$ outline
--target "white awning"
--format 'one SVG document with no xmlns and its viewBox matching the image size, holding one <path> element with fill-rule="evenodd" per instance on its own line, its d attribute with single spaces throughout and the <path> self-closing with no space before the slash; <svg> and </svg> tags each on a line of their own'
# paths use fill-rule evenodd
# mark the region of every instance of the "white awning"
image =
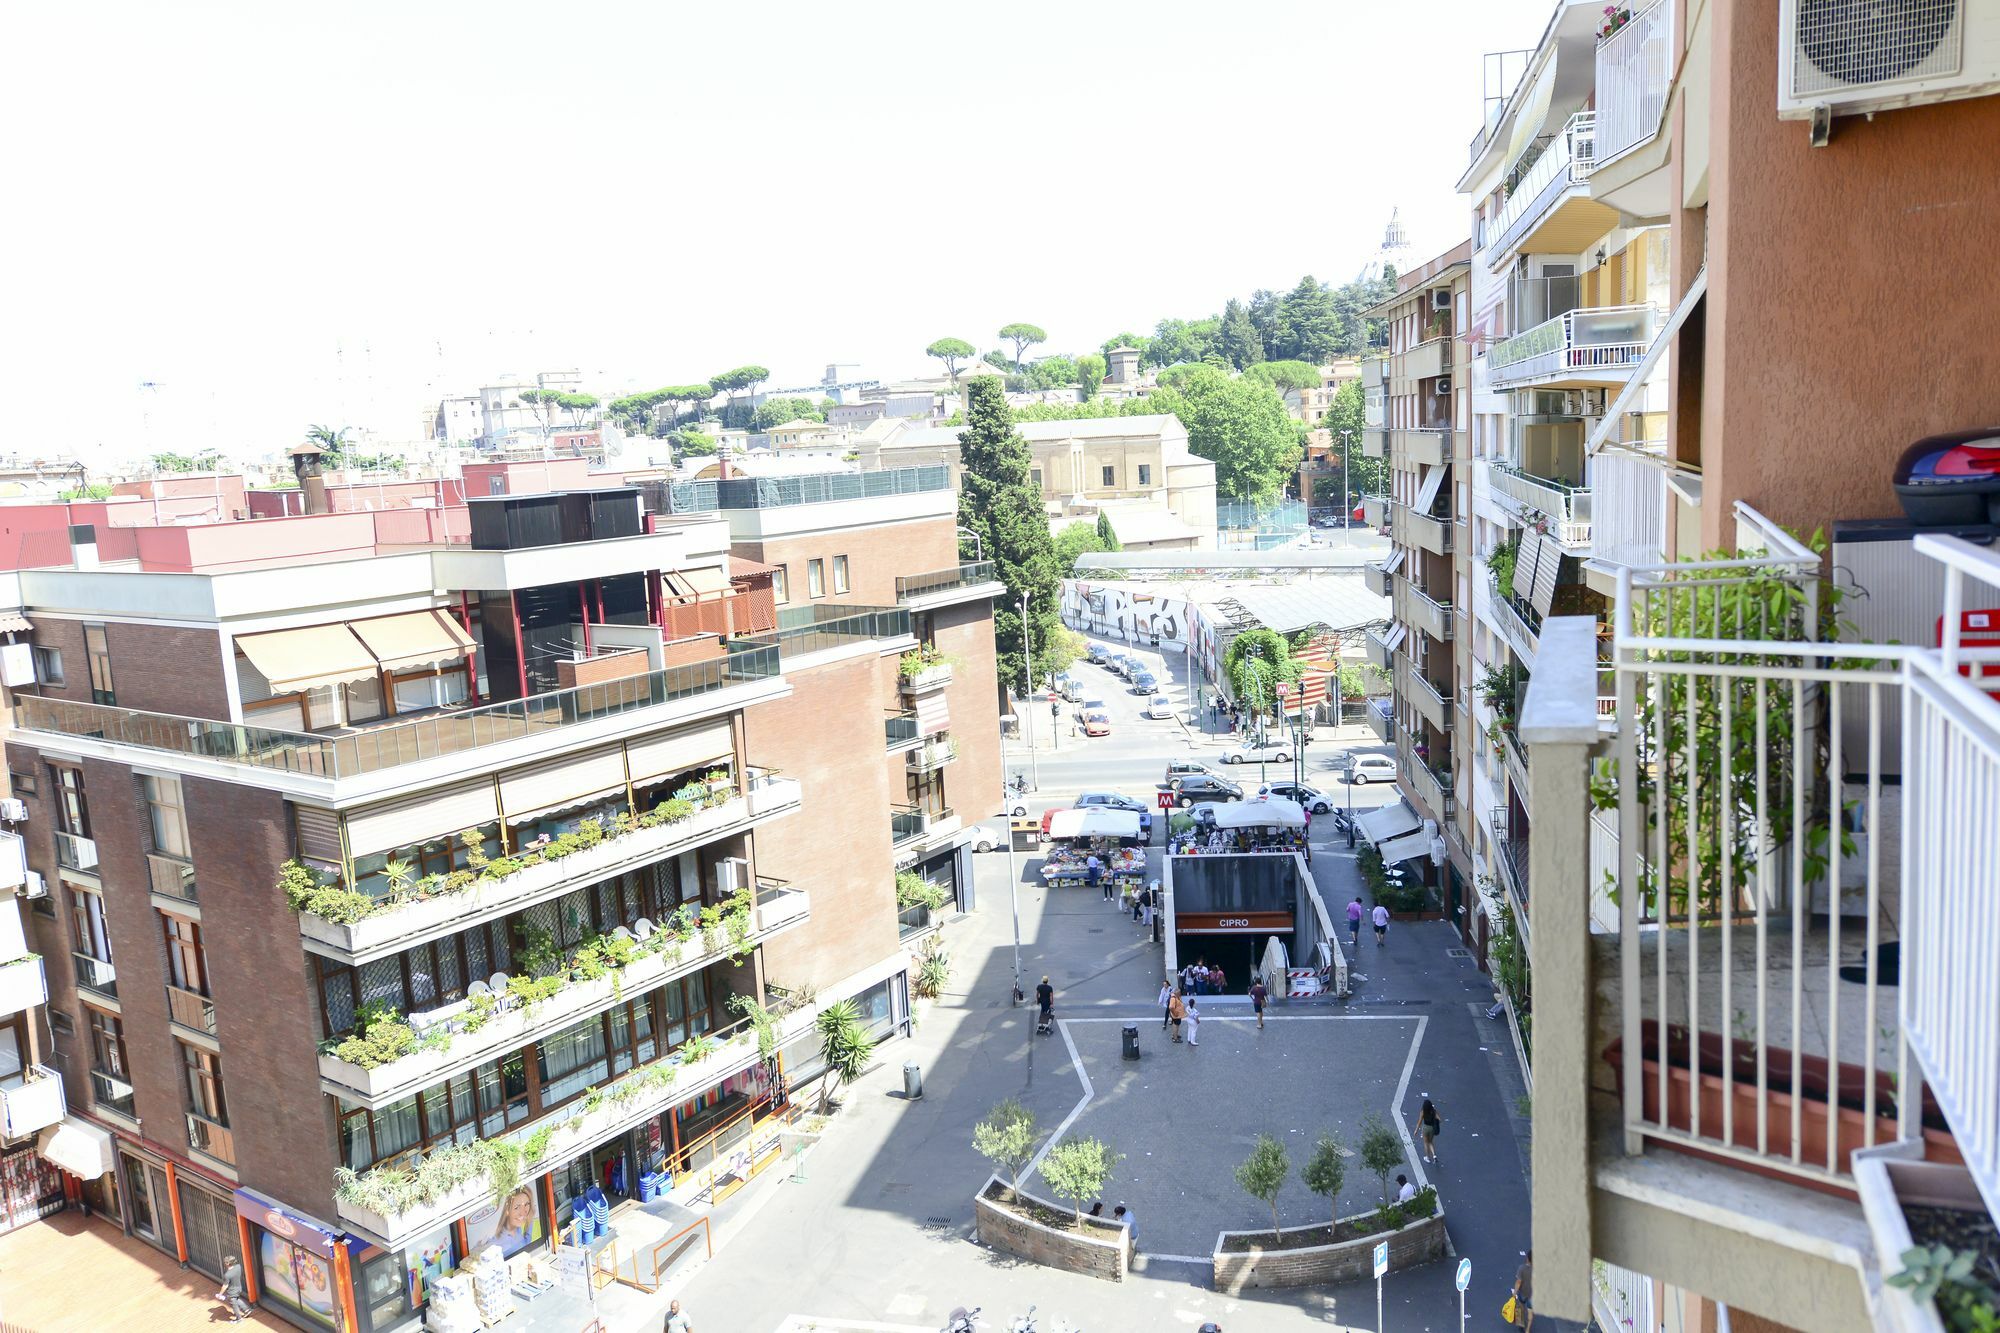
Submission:
<svg viewBox="0 0 2000 1333">
<path fill-rule="evenodd" d="M 1671 346 L 1680 329 L 1706 292 L 1706 269 L 1704 263 L 1668 319 L 1655 337 L 1645 356 L 1607 407 L 1586 445 L 1586 455 L 1596 454 L 1619 428 L 1621 419 L 1631 403 L 1643 394 L 1646 382 Z"/>
<path fill-rule="evenodd" d="M 1138 838 L 1141 831 L 1139 812 L 1103 807 L 1087 807 L 1054 812 L 1050 819 L 1049 830 L 1050 838 L 1063 839 L 1096 837 L 1115 838 Z"/>
<path fill-rule="evenodd" d="M 1386 652 L 1394 653 L 1407 636 L 1409 627 L 1400 621 L 1391 624 L 1388 630 L 1379 637 Z"/>
<path fill-rule="evenodd" d="M 74 1117 L 66 1117 L 60 1123 L 42 1131 L 37 1142 L 42 1156 L 61 1169 L 84 1180 L 94 1180 L 111 1171 L 115 1165 L 116 1155 L 113 1138 L 106 1130 Z"/>
<path fill-rule="evenodd" d="M 1429 855 L 1432 839 L 1429 833 L 1420 828 L 1381 845 L 1380 850 L 1383 861 L 1386 866 Z"/>
<path fill-rule="evenodd" d="M 1357 826 L 1371 844 L 1379 846 L 1420 827 L 1422 822 L 1408 803 L 1399 799 L 1393 803 L 1357 817 Z"/>
<path fill-rule="evenodd" d="M 293 693 L 342 682 L 376 676 L 379 670 L 376 658 L 345 624 L 328 624 L 239 636 L 234 642 L 276 693 Z"/>
<path fill-rule="evenodd" d="M 474 641 L 448 614 L 438 610 L 425 610 L 351 622 L 349 627 L 387 670 L 401 670 L 464 658 L 475 646 Z"/>
<path fill-rule="evenodd" d="M 1424 470 L 1417 498 L 1412 507 L 1415 512 L 1421 515 L 1429 516 L 1448 475 L 1450 464 L 1446 462 Z"/>
<path fill-rule="evenodd" d="M 1228 829 L 1270 827 L 1303 828 L 1306 822 L 1304 810 L 1298 802 L 1286 798 L 1273 796 L 1251 800 L 1219 803 L 1216 808 L 1215 821 L 1217 828 Z"/>
</svg>

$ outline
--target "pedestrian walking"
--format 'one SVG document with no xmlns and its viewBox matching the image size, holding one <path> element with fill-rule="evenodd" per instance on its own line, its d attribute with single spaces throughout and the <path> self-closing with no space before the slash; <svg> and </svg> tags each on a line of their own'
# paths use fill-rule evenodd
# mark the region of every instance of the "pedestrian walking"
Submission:
<svg viewBox="0 0 2000 1333">
<path fill-rule="evenodd" d="M 226 1260 L 223 1272 L 223 1284 L 216 1297 L 226 1302 L 232 1322 L 240 1322 L 252 1312 L 247 1299 L 247 1290 L 244 1269 L 237 1256 L 231 1253 Z"/>
<path fill-rule="evenodd" d="M 1193 1046 L 1198 1046 L 1198 1031 L 1200 1016 L 1197 1003 L 1190 1002 L 1187 1006 L 1185 1024 L 1188 1045 Z"/>
<path fill-rule="evenodd" d="M 678 1299 L 674 1299 L 670 1303 L 663 1327 L 663 1333 L 693 1333 L 693 1327 L 682 1309 Z"/>
<path fill-rule="evenodd" d="M 1210 994 L 1221 994 L 1226 993 L 1226 976 L 1224 970 L 1217 965 L 1208 969 L 1207 980 Z"/>
<path fill-rule="evenodd" d="M 1254 981 L 1250 988 L 1249 993 L 1257 1020 L 1257 1025 L 1260 1030 L 1264 1028 L 1265 1006 L 1268 992 L 1261 979 Z"/>
<path fill-rule="evenodd" d="M 1379 948 L 1385 943 L 1387 930 L 1390 922 L 1390 913 L 1384 905 L 1377 903 L 1373 910 L 1372 919 L 1375 936 Z"/>
<path fill-rule="evenodd" d="M 1145 892 L 1143 888 L 1133 892 L 1131 914 L 1135 923 L 1141 921 L 1144 911 L 1144 902 Z"/>
<path fill-rule="evenodd" d="M 1534 1315 L 1532 1304 L 1533 1284 L 1532 1249 L 1525 1253 L 1523 1264 L 1519 1267 L 1512 1291 L 1516 1307 L 1513 1326 L 1531 1331 Z"/>
<path fill-rule="evenodd" d="M 1364 913 L 1361 897 L 1356 896 L 1347 908 L 1347 916 L 1350 932 L 1352 946 L 1358 949 L 1358 934 Z"/>
<path fill-rule="evenodd" d="M 1098 887 L 1103 879 L 1103 864 L 1094 852 L 1086 858 L 1085 866 L 1087 883 L 1092 887 Z M 1110 882 L 1103 882 L 1103 897 L 1108 900 L 1111 894 Z"/>
<path fill-rule="evenodd" d="M 1438 1160 L 1435 1148 L 1436 1137 L 1441 1131 L 1441 1119 L 1433 1102 L 1426 1096 L 1423 1100 L 1416 1126 L 1426 1159 L 1434 1164 Z"/>
<path fill-rule="evenodd" d="M 1182 1041 L 1182 1031 L 1188 1008 L 1183 992 L 1177 990 L 1170 999 L 1168 1012 L 1173 1028 L 1173 1042 L 1177 1044 Z"/>
<path fill-rule="evenodd" d="M 1163 1017 L 1162 1024 L 1162 1031 L 1166 1030 L 1171 1025 L 1173 1017 L 1172 1010 L 1172 1003 L 1174 996 L 1173 988 L 1167 981 L 1163 980 L 1159 993 L 1157 1001 L 1162 1010 Z"/>
</svg>

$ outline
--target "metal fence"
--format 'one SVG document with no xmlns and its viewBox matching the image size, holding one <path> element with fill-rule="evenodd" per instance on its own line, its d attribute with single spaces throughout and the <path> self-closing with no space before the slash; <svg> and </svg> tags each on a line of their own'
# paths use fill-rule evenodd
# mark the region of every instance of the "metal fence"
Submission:
<svg viewBox="0 0 2000 1333">
<path fill-rule="evenodd" d="M 738 477 L 671 484 L 667 491 L 670 513 L 695 513 L 722 510 L 759 509 L 945 490 L 951 489 L 949 468 L 941 464 L 860 472 L 833 472 L 790 477 Z"/>
</svg>

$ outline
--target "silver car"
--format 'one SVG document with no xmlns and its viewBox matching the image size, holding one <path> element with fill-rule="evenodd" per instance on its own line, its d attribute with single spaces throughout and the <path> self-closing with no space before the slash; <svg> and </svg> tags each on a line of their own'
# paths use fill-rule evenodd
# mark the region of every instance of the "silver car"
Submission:
<svg viewBox="0 0 2000 1333">
<path fill-rule="evenodd" d="M 1260 744 L 1248 743 L 1223 750 L 1221 757 L 1223 762 L 1233 764 L 1264 762 L 1288 762 L 1292 759 L 1294 751 L 1289 744 L 1274 740 L 1268 740 Z"/>
</svg>

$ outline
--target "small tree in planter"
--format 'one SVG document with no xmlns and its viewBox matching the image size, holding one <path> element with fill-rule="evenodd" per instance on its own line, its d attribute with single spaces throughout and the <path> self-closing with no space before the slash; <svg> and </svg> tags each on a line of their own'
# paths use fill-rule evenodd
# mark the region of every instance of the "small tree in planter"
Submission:
<svg viewBox="0 0 2000 1333">
<path fill-rule="evenodd" d="M 1033 1155 L 1038 1136 L 1034 1114 L 1016 1099 L 1007 1098 L 995 1106 L 986 1118 L 975 1124 L 973 1131 L 973 1145 L 976 1151 L 1010 1174 L 1014 1196 L 1019 1195 L 1019 1173 Z"/>
<path fill-rule="evenodd" d="M 1290 1163 L 1282 1145 L 1270 1134 L 1262 1134 L 1258 1138 L 1251 1154 L 1235 1171 L 1236 1182 L 1250 1195 L 1264 1202 L 1272 1212 L 1274 1242 L 1283 1240 L 1276 1199 L 1290 1170 Z"/>
<path fill-rule="evenodd" d="M 1310 1157 L 1301 1170 L 1301 1176 L 1308 1189 L 1328 1200 L 1330 1224 L 1337 1224 L 1339 1194 L 1344 1185 L 1345 1165 L 1341 1143 L 1336 1134 L 1326 1133 L 1319 1138 Z"/>
<path fill-rule="evenodd" d="M 1100 1198 L 1113 1170 L 1122 1158 L 1099 1139 L 1070 1139 L 1050 1149 L 1039 1170 L 1054 1193 L 1074 1204 L 1077 1223 L 1081 1227 L 1085 1201 Z"/>
<path fill-rule="evenodd" d="M 1384 1205 L 1390 1202 L 1389 1176 L 1405 1162 L 1401 1142 L 1395 1133 L 1379 1115 L 1371 1114 L 1362 1122 L 1359 1155 L 1363 1168 L 1377 1176 Z"/>
<path fill-rule="evenodd" d="M 835 1087 L 845 1087 L 858 1079 L 865 1070 L 874 1050 L 875 1040 L 865 1029 L 852 1002 L 843 1000 L 829 1006 L 815 1019 L 815 1029 L 821 1040 L 821 1055 L 826 1067 L 819 1110 L 824 1113 L 830 1104 Z"/>
</svg>

